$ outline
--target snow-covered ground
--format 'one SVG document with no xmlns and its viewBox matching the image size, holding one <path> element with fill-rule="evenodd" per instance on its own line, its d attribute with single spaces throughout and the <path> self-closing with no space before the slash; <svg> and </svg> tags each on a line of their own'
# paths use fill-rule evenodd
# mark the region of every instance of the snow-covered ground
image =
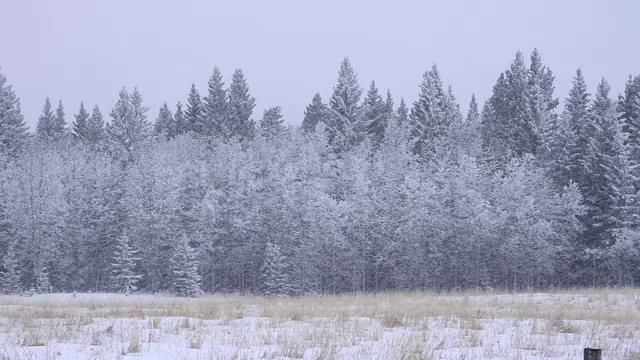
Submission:
<svg viewBox="0 0 640 360">
<path fill-rule="evenodd" d="M 583 347 L 603 348 L 603 358 L 621 360 L 640 359 L 640 291 L 625 289 L 621 290 L 595 290 L 546 294 L 535 293 L 514 295 L 478 294 L 439 295 L 418 293 L 267 299 L 256 297 L 212 296 L 189 300 L 166 296 L 97 294 L 52 294 L 23 298 L 15 296 L 0 297 L 0 359 L 509 359 L 582 359 Z"/>
</svg>

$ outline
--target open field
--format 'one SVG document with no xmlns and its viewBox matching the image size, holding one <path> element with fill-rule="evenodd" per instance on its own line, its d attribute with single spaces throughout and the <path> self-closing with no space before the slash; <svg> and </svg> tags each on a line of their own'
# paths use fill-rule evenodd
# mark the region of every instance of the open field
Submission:
<svg viewBox="0 0 640 360">
<path fill-rule="evenodd" d="M 441 295 L 424 293 L 399 293 L 375 295 L 353 295 L 283 299 L 231 296 L 210 296 L 192 300 L 148 295 L 126 296 L 109 294 L 50 294 L 24 298 L 13 296 L 0 297 L 0 359 L 510 359 L 581 359 L 582 349 L 587 346 L 603 348 L 603 359 L 640 359 L 640 291 L 633 289 L 591 290 L 554 293 L 501 294 L 479 293 Z"/>
</svg>

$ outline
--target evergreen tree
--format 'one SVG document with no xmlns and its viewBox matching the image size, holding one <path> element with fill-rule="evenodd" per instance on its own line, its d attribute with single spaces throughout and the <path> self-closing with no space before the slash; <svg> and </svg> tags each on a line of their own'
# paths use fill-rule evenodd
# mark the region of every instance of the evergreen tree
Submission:
<svg viewBox="0 0 640 360">
<path fill-rule="evenodd" d="M 262 268 L 262 290 L 265 295 L 270 296 L 285 296 L 289 294 L 291 290 L 291 286 L 287 272 L 287 266 L 285 258 L 281 253 L 280 246 L 269 241 L 266 245 L 264 259 L 264 264 Z"/>
<path fill-rule="evenodd" d="M 397 122 L 400 127 L 401 127 L 405 126 L 409 124 L 409 114 L 408 109 L 405 102 L 403 98 L 401 98 L 399 106 L 397 110 Z"/>
<path fill-rule="evenodd" d="M 105 126 L 102 114 L 98 106 L 97 105 L 92 109 L 92 113 L 90 117 L 87 122 L 86 127 L 83 132 L 83 139 L 91 144 L 97 144 L 105 138 Z"/>
<path fill-rule="evenodd" d="M 42 259 L 38 258 L 35 262 L 34 267 L 35 291 L 40 294 L 49 292 L 51 288 L 51 285 L 49 277 L 49 272 L 47 267 Z"/>
<path fill-rule="evenodd" d="M 274 106 L 276 107 L 271 107 L 265 110 L 262 118 L 260 124 L 261 131 L 264 136 L 268 138 L 272 138 L 276 136 L 284 130 L 284 120 L 282 116 L 280 106 Z"/>
<path fill-rule="evenodd" d="M 618 120 L 615 103 L 609 96 L 610 86 L 603 78 L 597 88 L 596 96 L 591 108 L 595 130 L 593 139 L 595 152 L 591 164 L 589 187 L 584 196 L 585 202 L 589 209 L 587 215 L 589 219 L 592 235 L 600 245 L 612 245 L 616 232 L 622 228 L 625 222 L 624 212 L 625 188 L 625 180 L 627 157 L 624 145 L 624 139 L 621 126 Z"/>
<path fill-rule="evenodd" d="M 175 137 L 175 125 L 173 116 L 171 112 L 168 107 L 166 101 L 160 109 L 158 117 L 155 122 L 154 127 L 155 133 L 159 135 L 163 135 L 167 139 L 171 139 Z"/>
<path fill-rule="evenodd" d="M 192 84 L 189 93 L 187 101 L 187 105 L 185 115 L 185 126 L 184 130 L 181 130 L 180 133 L 187 133 L 192 132 L 196 134 L 202 134 L 204 130 L 204 106 L 198 91 L 195 86 L 195 84 Z"/>
<path fill-rule="evenodd" d="M 357 80 L 357 76 L 347 57 L 342 62 L 338 77 L 338 83 L 334 88 L 332 96 L 330 100 L 330 116 L 325 120 L 330 134 L 330 139 L 338 149 L 346 149 L 363 141 L 367 135 L 370 124 L 367 120 L 364 114 L 363 108 L 360 104 L 360 99 L 362 95 L 362 90 L 359 85 Z"/>
<path fill-rule="evenodd" d="M 384 132 L 386 127 L 388 115 L 385 104 L 376 86 L 375 81 L 372 81 L 368 92 L 364 100 L 364 112 L 365 122 L 369 124 L 368 132 L 374 144 L 379 144 L 384 137 Z"/>
<path fill-rule="evenodd" d="M 221 72 L 217 66 L 216 66 L 208 83 L 208 94 L 204 99 L 204 116 L 205 120 L 204 129 L 204 133 L 210 136 L 216 136 L 224 138 L 228 138 L 231 130 L 230 128 L 228 107 L 227 92 L 224 88 L 224 84 Z"/>
<path fill-rule="evenodd" d="M 65 134 L 66 130 L 66 124 L 64 108 L 62 101 L 59 101 L 58 107 L 57 107 L 52 128 L 53 134 L 55 134 L 55 140 L 59 140 L 63 138 Z"/>
<path fill-rule="evenodd" d="M 255 128 L 255 124 L 251 117 L 255 104 L 255 99 L 249 93 L 249 88 L 243 73 L 241 69 L 236 69 L 232 77 L 232 81 L 228 91 L 229 107 L 229 119 L 231 126 L 229 127 L 231 130 L 230 137 L 237 136 L 242 140 L 247 140 L 253 138 Z"/>
<path fill-rule="evenodd" d="M 182 109 L 182 104 L 183 103 L 179 102 L 176 105 L 176 110 L 174 114 L 174 132 L 176 136 L 183 134 L 186 132 L 187 124 L 187 122 L 184 111 Z"/>
<path fill-rule="evenodd" d="M 630 76 L 625 86 L 624 94 L 619 96 L 618 104 L 619 120 L 622 124 L 626 139 L 625 143 L 628 149 L 629 165 L 628 181 L 630 185 L 629 190 L 629 196 L 634 197 L 640 190 L 640 76 Z M 640 207 L 640 204 L 636 204 L 635 207 Z"/>
<path fill-rule="evenodd" d="M 72 124 L 72 128 L 73 134 L 76 139 L 82 139 L 86 138 L 86 130 L 88 125 L 88 121 L 90 117 L 90 115 L 86 110 L 83 102 L 81 102 L 78 114 L 74 115 L 75 120 Z"/>
<path fill-rule="evenodd" d="M 315 132 L 316 127 L 318 123 L 326 121 L 326 120 L 329 115 L 328 106 L 322 102 L 322 99 L 319 93 L 316 93 L 313 98 L 311 103 L 306 107 L 304 114 L 304 118 L 302 122 L 302 130 L 306 133 Z"/>
<path fill-rule="evenodd" d="M 118 101 L 110 113 L 112 120 L 107 124 L 106 131 L 111 141 L 130 154 L 138 148 L 140 144 L 148 138 L 152 131 L 151 125 L 146 119 L 146 113 L 149 108 L 142 106 L 142 97 L 136 87 L 130 96 L 125 87 L 120 91 Z"/>
<path fill-rule="evenodd" d="M 44 104 L 42 113 L 39 118 L 36 128 L 36 132 L 41 139 L 48 140 L 52 140 L 54 137 L 53 125 L 55 120 L 55 116 L 52 110 L 52 105 L 49 97 L 47 97 Z"/>
<path fill-rule="evenodd" d="M 183 235 L 176 245 L 171 259 L 172 279 L 172 287 L 175 294 L 179 296 L 188 297 L 196 297 L 201 295 L 201 277 L 198 271 L 198 263 L 196 251 L 190 245 L 187 237 Z"/>
<path fill-rule="evenodd" d="M 0 285 L 1 285 L 2 293 L 7 294 L 13 294 L 18 293 L 22 290 L 21 281 L 21 272 L 17 248 L 17 243 L 15 240 L 10 242 L 7 252 L 3 258 L 2 265 L 4 271 L 2 274 Z"/>
<path fill-rule="evenodd" d="M 112 279 L 115 289 L 125 294 L 129 295 L 131 291 L 137 290 L 137 284 L 143 277 L 135 272 L 136 264 L 141 258 L 135 257 L 139 250 L 134 250 L 130 243 L 129 237 L 125 235 L 121 235 L 118 239 L 113 257 L 112 269 Z"/>
<path fill-rule="evenodd" d="M 582 192 L 588 186 L 590 173 L 591 170 L 589 166 L 595 153 L 594 145 L 592 141 L 595 134 L 595 127 L 592 121 L 592 115 L 590 111 L 590 95 L 587 91 L 586 83 L 580 69 L 579 68 L 573 81 L 573 86 L 565 103 L 565 109 L 563 116 L 569 127 L 572 138 L 568 144 L 571 179 L 579 186 Z"/>
<path fill-rule="evenodd" d="M 21 113 L 20 103 L 19 99 L 13 90 L 11 85 L 7 85 L 7 79 L 0 71 L 0 154 L 11 157 L 15 157 L 26 142 L 28 137 L 27 130 L 23 115 Z"/>
<path fill-rule="evenodd" d="M 450 108 L 450 101 L 445 94 L 437 66 L 434 64 L 431 70 L 424 73 L 422 82 L 420 86 L 421 91 L 411 111 L 410 122 L 411 134 L 415 141 L 414 152 L 418 154 L 424 154 L 434 152 L 436 147 L 436 141 L 445 139 L 448 134 L 450 126 L 453 120 L 453 113 Z"/>
</svg>

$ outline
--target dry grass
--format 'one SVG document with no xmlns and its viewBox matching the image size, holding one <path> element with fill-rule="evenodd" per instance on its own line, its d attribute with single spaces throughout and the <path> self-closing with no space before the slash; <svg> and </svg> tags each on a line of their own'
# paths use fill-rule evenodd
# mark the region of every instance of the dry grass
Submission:
<svg viewBox="0 0 640 360">
<path fill-rule="evenodd" d="M 640 352 L 640 291 L 633 289 L 605 289 L 568 291 L 542 294 L 460 293 L 439 294 L 427 293 L 399 293 L 304 297 L 292 299 L 231 296 L 214 296 L 188 300 L 167 297 L 88 294 L 73 298 L 70 294 L 48 295 L 23 298 L 7 296 L 0 299 L 0 358 L 37 359 L 65 351 L 88 352 L 90 358 L 115 358 L 119 355 L 135 353 L 157 353 L 174 358 L 249 359 L 255 358 L 324 359 L 356 358 L 411 359 L 503 358 L 507 359 L 552 358 L 578 358 L 582 347 L 591 346 L 604 348 L 605 358 L 637 359 Z"/>
</svg>

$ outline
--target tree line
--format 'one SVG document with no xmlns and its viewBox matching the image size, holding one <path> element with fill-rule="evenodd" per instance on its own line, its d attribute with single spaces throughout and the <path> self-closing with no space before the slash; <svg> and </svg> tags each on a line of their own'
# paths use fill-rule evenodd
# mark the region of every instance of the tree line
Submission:
<svg viewBox="0 0 640 360">
<path fill-rule="evenodd" d="M 152 123 L 139 91 L 122 89 L 106 121 L 97 106 L 88 111 L 83 103 L 69 125 L 62 102 L 55 109 L 47 97 L 33 135 L 26 127 L 17 95 L 0 73 L 0 275 L 2 292 L 37 291 L 170 291 L 182 296 L 196 296 L 204 292 L 235 292 L 285 295 L 402 290 L 498 289 L 515 290 L 581 286 L 634 286 L 640 279 L 640 234 L 638 230 L 640 175 L 640 76 L 629 76 L 624 92 L 615 100 L 604 78 L 591 96 L 579 69 L 562 107 L 554 92 L 554 74 L 535 49 L 527 63 L 521 51 L 496 81 L 492 94 L 481 109 L 473 96 L 465 117 L 451 87 L 445 86 L 436 65 L 424 72 L 416 102 L 408 106 L 402 98 L 397 107 L 390 91 L 383 96 L 373 80 L 365 92 L 348 58 L 342 61 L 335 86 L 327 104 L 318 93 L 306 108 L 301 126 L 285 126 L 280 107 L 266 108 L 258 122 L 253 119 L 255 103 L 242 70 L 235 71 L 227 88 L 220 70 L 215 68 L 202 98 L 193 84 L 184 106 L 180 101 L 173 110 L 165 103 Z"/>
</svg>

